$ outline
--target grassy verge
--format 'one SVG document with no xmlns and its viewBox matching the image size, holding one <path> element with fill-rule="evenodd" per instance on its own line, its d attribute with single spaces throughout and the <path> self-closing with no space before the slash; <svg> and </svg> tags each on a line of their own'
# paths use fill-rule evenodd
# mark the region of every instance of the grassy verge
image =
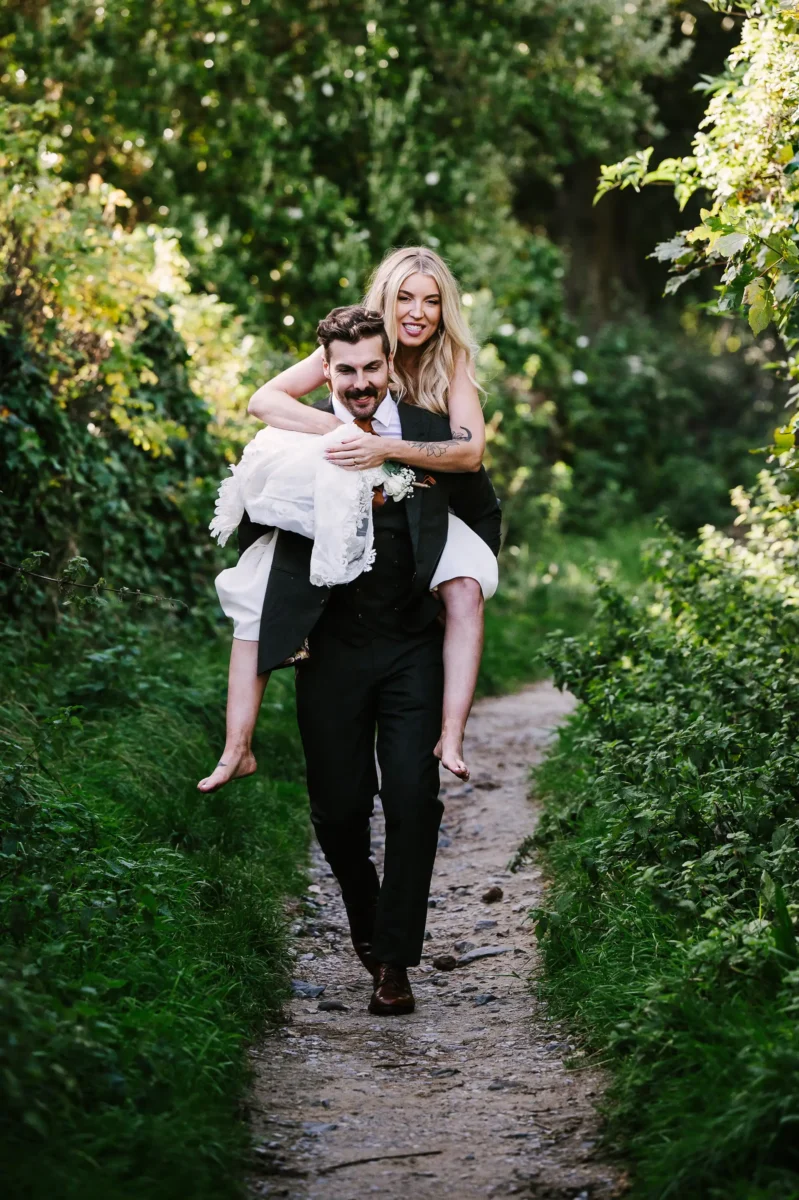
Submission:
<svg viewBox="0 0 799 1200">
<path fill-rule="evenodd" d="M 0 1056 L 4 1177 L 11 1196 L 133 1200 L 190 1195 L 196 1200 L 237 1196 L 247 1136 L 237 1110 L 247 1078 L 243 1043 L 279 1006 L 288 989 L 281 897 L 302 887 L 301 867 L 307 842 L 307 816 L 289 678 L 272 679 L 261 724 L 258 776 L 207 797 L 195 791 L 196 780 L 213 765 L 222 733 L 226 647 L 207 631 L 162 623 L 146 629 L 120 625 L 91 645 L 84 630 L 68 623 L 46 643 L 21 637 L 4 651 L 0 728 L 2 839 L 0 870 L 3 1041 Z"/>
<path fill-rule="evenodd" d="M 592 618 L 598 578 L 613 579 L 624 589 L 640 586 L 643 580 L 640 551 L 641 543 L 655 532 L 651 524 L 627 525 L 610 531 L 603 539 L 567 534 L 548 533 L 537 545 L 505 546 L 500 563 L 500 586 L 496 596 L 486 604 L 486 640 L 478 687 L 480 695 L 493 695 L 511 691 L 547 673 L 544 652 L 549 635 L 557 631 L 573 636 L 585 630 Z"/>
<path fill-rule="evenodd" d="M 635 1166 L 634 1197 L 754 1200 L 799 1197 L 799 983 L 796 771 L 799 760 L 799 659 L 795 609 L 784 604 L 785 582 L 773 565 L 758 578 L 749 558 L 741 571 L 730 546 L 664 545 L 652 574 L 657 600 L 649 606 L 604 588 L 589 638 L 558 640 L 549 655 L 556 679 L 583 701 L 536 779 L 546 810 L 536 840 L 545 852 L 554 880 L 547 909 L 536 913 L 546 968 L 541 987 L 554 1015 L 567 1016 L 583 1028 L 587 1044 L 613 1072 L 606 1103 L 609 1136 Z"/>
</svg>

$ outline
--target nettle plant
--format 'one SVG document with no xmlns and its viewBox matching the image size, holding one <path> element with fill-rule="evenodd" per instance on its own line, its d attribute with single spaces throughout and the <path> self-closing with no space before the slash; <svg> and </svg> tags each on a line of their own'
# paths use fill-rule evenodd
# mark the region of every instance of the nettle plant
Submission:
<svg viewBox="0 0 799 1200">
<path fill-rule="evenodd" d="M 689 157 L 666 159 L 650 170 L 651 147 L 603 169 L 596 199 L 613 189 L 658 184 L 671 185 L 682 212 L 695 193 L 710 194 L 709 206 L 700 210 L 701 223 L 656 246 L 654 257 L 671 265 L 671 276 L 665 288 L 668 295 L 707 270 L 722 271 L 714 308 L 720 313 L 745 312 L 755 335 L 773 323 L 788 353 L 785 361 L 776 365 L 791 380 L 790 401 L 799 404 L 799 322 L 796 317 L 799 280 L 799 6 L 792 0 L 759 0 L 734 4 L 726 0 L 707 0 L 714 9 L 743 17 L 741 41 L 728 58 L 724 74 L 699 84 L 711 97 Z M 774 433 L 773 451 L 782 472 L 796 465 L 795 441 L 799 411 Z"/>
</svg>

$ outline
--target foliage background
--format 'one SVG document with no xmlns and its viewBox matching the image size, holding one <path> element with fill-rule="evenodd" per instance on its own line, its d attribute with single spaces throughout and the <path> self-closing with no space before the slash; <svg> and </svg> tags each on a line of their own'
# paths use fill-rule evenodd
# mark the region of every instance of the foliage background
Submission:
<svg viewBox="0 0 799 1200">
<path fill-rule="evenodd" d="M 253 431 L 245 403 L 256 385 L 310 348 L 316 321 L 335 304 L 359 299 L 371 269 L 390 246 L 422 241 L 443 251 L 461 279 L 464 308 L 480 342 L 491 470 L 505 506 L 503 588 L 491 607 L 481 689 L 496 692 L 534 676 L 547 632 L 577 633 L 596 618 L 615 647 L 632 635 L 623 598 L 591 617 L 598 581 L 617 580 L 624 597 L 692 586 L 696 612 L 733 576 L 790 575 L 770 565 L 792 509 L 793 424 L 781 411 L 790 396 L 795 253 L 795 23 L 792 5 L 710 6 L 699 0 L 500 0 L 427 4 L 216 0 L 117 4 L 9 0 L 0 13 L 0 417 L 2 562 L 171 597 L 173 604 L 77 603 L 70 592 L 0 569 L 4 613 L 2 738 L 4 1002 L 15 1037 L 6 1045 L 4 1150 L 19 1191 L 166 1195 L 188 1177 L 196 1196 L 237 1195 L 246 1140 L 235 1109 L 245 1083 L 241 1041 L 279 1006 L 288 969 L 279 911 L 284 895 L 297 892 L 306 828 L 285 678 L 261 722 L 265 773 L 233 796 L 198 803 L 193 787 L 222 724 L 224 629 L 212 599 L 212 576 L 224 561 L 206 537 L 215 486 Z M 708 534 L 701 552 L 673 551 L 684 567 L 643 584 L 638 548 L 661 515 L 689 538 L 700 524 L 731 528 L 728 489 L 755 485 L 754 448 L 771 440 L 777 423 L 777 493 L 737 494 L 753 523 L 773 522 L 752 559 Z M 754 605 L 741 645 L 776 621 L 783 591 L 755 600 L 740 586 L 727 606 Z M 582 764 L 601 760 L 610 732 L 588 699 Z M 582 825 L 554 822 L 565 849 L 555 868 L 568 880 Z M 675 238 L 672 196 L 643 182 L 675 187 L 693 231 Z M 674 705 L 645 718 L 659 737 L 683 728 Z M 583 785 L 564 775 L 551 804 L 569 809 Z M 679 1158 L 679 1132 L 665 1123 L 663 1162 Z M 771 632 L 752 658 L 767 687 Z M 648 1132 L 630 1141 L 628 1101 L 617 1124 L 639 1158 Z M 684 678 L 682 702 L 701 710 L 706 698 Z M 737 721 L 734 701 L 717 700 L 717 722 Z M 769 876 L 788 905 L 795 902 L 776 864 Z M 611 1012 L 585 1025 L 599 1046 Z M 567 957 L 552 956 L 552 980 L 568 977 Z M 673 262 L 675 300 L 659 299 Z M 651 1060 L 641 1054 L 640 1079 L 657 1077 Z M 667 163 L 649 171 L 649 144 Z M 240 955 L 229 953 L 230 929 L 239 931 Z M 693 139 L 710 96 L 710 123 Z M 763 753 L 756 721 L 745 734 Z M 764 1102 L 759 1131 L 776 1118 Z M 601 167 L 604 200 L 592 204 Z M 601 685 L 617 689 L 616 664 Z M 657 800 L 669 812 L 671 783 Z"/>
</svg>

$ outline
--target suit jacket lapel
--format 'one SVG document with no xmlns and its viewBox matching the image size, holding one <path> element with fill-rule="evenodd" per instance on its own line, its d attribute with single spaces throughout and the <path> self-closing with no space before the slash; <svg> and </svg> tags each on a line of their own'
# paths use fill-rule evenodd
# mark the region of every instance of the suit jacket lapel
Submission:
<svg viewBox="0 0 799 1200">
<path fill-rule="evenodd" d="M 422 519 L 422 508 L 427 489 L 422 487 L 414 487 L 405 500 L 406 511 L 415 559 L 418 564 L 420 536 Z M 419 419 L 425 411 L 401 402 L 398 405 L 403 440 L 420 440 L 420 426 L 424 421 Z M 424 473 L 417 468 L 413 468 L 416 479 L 421 481 Z"/>
</svg>

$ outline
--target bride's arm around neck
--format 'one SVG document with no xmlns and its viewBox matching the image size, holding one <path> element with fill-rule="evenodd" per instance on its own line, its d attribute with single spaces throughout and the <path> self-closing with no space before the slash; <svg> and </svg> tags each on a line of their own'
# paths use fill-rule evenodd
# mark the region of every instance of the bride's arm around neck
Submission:
<svg viewBox="0 0 799 1200">
<path fill-rule="evenodd" d="M 314 434 L 324 434 L 339 426 L 341 422 L 331 413 L 324 412 L 304 403 L 299 399 L 326 383 L 322 366 L 322 350 L 320 346 L 308 357 L 279 374 L 258 389 L 251 397 L 248 406 L 249 413 L 272 427 Z"/>
<path fill-rule="evenodd" d="M 385 457 L 420 468 L 433 469 L 438 472 L 467 473 L 480 471 L 486 443 L 485 424 L 478 391 L 470 376 L 466 356 L 462 351 L 457 360 L 448 395 L 448 417 L 452 433 L 452 440 L 430 442 L 383 438 Z"/>
<path fill-rule="evenodd" d="M 453 435 L 452 440 L 432 443 L 381 438 L 383 458 L 390 458 L 413 466 L 447 472 L 474 472 L 480 469 L 485 449 L 485 423 L 477 389 L 471 379 L 466 358 L 463 352 L 457 359 L 448 397 L 449 419 Z M 281 373 L 258 389 L 249 400 L 248 412 L 271 427 L 313 434 L 324 434 L 339 426 L 340 422 L 335 416 L 303 403 L 299 398 L 325 384 L 321 346 L 310 356 Z"/>
<path fill-rule="evenodd" d="M 450 426 L 457 445 L 451 453 L 450 463 L 460 460 L 458 466 L 450 466 L 450 470 L 477 471 L 482 464 L 486 443 L 485 421 L 478 391 L 470 375 L 465 353 L 461 352 L 456 361 L 453 377 L 450 385 L 448 402 Z"/>
</svg>

